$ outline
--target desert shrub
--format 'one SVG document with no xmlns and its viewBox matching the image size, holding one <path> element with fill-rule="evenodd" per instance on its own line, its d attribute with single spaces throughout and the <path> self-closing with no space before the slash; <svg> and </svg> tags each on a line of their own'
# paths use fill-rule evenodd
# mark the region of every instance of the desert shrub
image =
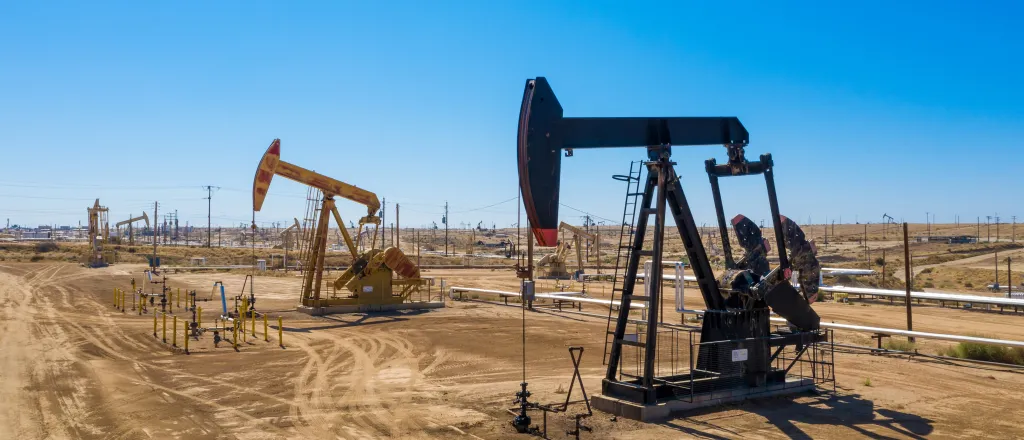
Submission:
<svg viewBox="0 0 1024 440">
<path fill-rule="evenodd" d="M 879 257 L 875 259 L 874 262 L 876 266 L 883 266 L 885 265 L 885 261 L 883 258 Z"/>
<path fill-rule="evenodd" d="M 1024 348 L 1016 347 L 1012 348 L 971 342 L 961 342 L 955 346 L 948 348 L 944 354 L 948 356 L 965 359 L 1021 365 L 1024 365 Z"/>
<path fill-rule="evenodd" d="M 964 282 L 964 287 L 968 288 L 972 288 L 974 287 L 973 283 L 969 282 Z"/>
<path fill-rule="evenodd" d="M 872 386 L 872 383 L 870 378 L 866 378 L 864 382 L 863 383 L 865 386 L 870 387 Z"/>
<path fill-rule="evenodd" d="M 53 242 L 41 242 L 36 244 L 35 248 L 37 252 L 42 253 L 54 251 L 58 250 L 58 245 Z M 37 261 L 36 259 L 32 261 Z"/>
<path fill-rule="evenodd" d="M 926 281 L 923 285 L 924 288 L 933 288 L 935 287 L 934 283 L 930 281 Z"/>
<path fill-rule="evenodd" d="M 921 271 L 922 274 L 929 274 L 933 272 L 933 268 L 926 268 Z"/>
<path fill-rule="evenodd" d="M 37 255 L 33 255 L 30 259 L 31 262 L 37 262 L 43 260 L 43 256 L 36 254 Z"/>
<path fill-rule="evenodd" d="M 898 339 L 888 338 L 883 345 L 884 349 L 899 351 L 911 352 L 915 351 L 916 347 L 914 343 L 904 339 Z"/>
</svg>

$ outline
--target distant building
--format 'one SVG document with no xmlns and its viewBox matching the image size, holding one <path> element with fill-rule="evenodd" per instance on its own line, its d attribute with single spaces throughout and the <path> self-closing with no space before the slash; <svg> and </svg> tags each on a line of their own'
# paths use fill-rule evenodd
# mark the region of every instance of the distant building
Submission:
<svg viewBox="0 0 1024 440">
<path fill-rule="evenodd" d="M 948 236 L 941 236 L 933 235 L 931 236 L 916 236 L 915 238 L 916 242 L 922 243 L 929 242 L 934 242 L 950 244 L 963 244 L 978 243 L 978 237 L 966 235 Z"/>
</svg>

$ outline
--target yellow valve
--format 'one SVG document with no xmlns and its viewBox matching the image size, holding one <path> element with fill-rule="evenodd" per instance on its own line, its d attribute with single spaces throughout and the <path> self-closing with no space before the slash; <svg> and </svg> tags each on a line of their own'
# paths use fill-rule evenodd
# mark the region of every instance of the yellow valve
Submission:
<svg viewBox="0 0 1024 440">
<path fill-rule="evenodd" d="M 252 317 L 250 318 L 251 324 L 251 334 L 255 339 L 256 333 L 256 324 L 255 315 L 254 313 L 250 315 Z"/>
<path fill-rule="evenodd" d="M 201 319 L 202 315 L 202 309 L 203 308 L 199 307 L 197 309 L 197 314 L 196 314 L 198 326 L 201 328 L 202 327 L 202 323 Z"/>
<path fill-rule="evenodd" d="M 163 312 L 162 323 L 162 339 L 165 344 L 167 342 L 166 333 L 166 318 L 167 314 Z"/>
<path fill-rule="evenodd" d="M 265 342 L 269 342 L 268 322 L 268 318 L 266 314 L 264 314 L 263 317 L 264 330 Z"/>
</svg>

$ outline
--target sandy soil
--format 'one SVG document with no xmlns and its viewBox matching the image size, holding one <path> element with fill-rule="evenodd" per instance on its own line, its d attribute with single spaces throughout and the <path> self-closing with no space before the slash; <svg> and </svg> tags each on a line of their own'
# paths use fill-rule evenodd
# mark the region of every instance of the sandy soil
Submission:
<svg viewBox="0 0 1024 440">
<path fill-rule="evenodd" d="M 256 277 L 257 309 L 284 320 L 284 348 L 280 348 L 275 324 L 266 343 L 261 322 L 237 352 L 226 342 L 214 348 L 211 334 L 190 342 L 191 355 L 183 355 L 153 335 L 153 315 L 112 308 L 112 288 L 128 288 L 130 276 L 141 280 L 140 266 L 121 265 L 100 269 L 86 269 L 67 263 L 0 263 L 0 438 L 268 438 L 522 438 L 509 427 L 509 408 L 522 376 L 522 309 L 479 301 L 453 302 L 448 308 L 426 312 L 312 318 L 292 311 L 297 297 L 298 277 Z M 838 392 L 753 402 L 696 413 L 658 423 L 643 424 L 598 413 L 586 423 L 595 429 L 583 438 L 977 438 L 1024 437 L 1024 374 L 900 358 L 836 353 Z M 604 369 L 601 362 L 605 321 L 591 317 L 538 311 L 527 313 L 527 376 L 536 401 L 555 402 L 566 397 L 555 390 L 567 386 L 572 372 L 567 346 L 585 346 L 582 370 L 588 392 L 597 394 Z M 914 316 L 915 329 L 968 334 L 986 334 L 1024 341 L 1024 316 L 918 306 Z M 904 308 L 878 302 L 853 305 L 826 303 L 814 305 L 826 320 L 894 327 L 904 324 Z M 514 289 L 518 283 L 510 271 L 472 270 L 435 270 L 424 273 L 458 285 Z M 169 276 L 168 286 L 207 295 L 214 280 L 223 280 L 230 294 L 241 292 L 244 274 L 181 274 Z M 570 424 L 567 418 L 554 415 L 549 421 L 551 438 L 561 438 Z M 837 334 L 838 341 L 868 345 L 867 335 Z M 204 326 L 214 321 L 217 304 L 204 302 Z M 943 348 L 940 343 L 924 342 L 919 347 L 925 353 Z M 599 298 L 610 286 L 594 285 L 590 292 Z M 700 298 L 690 294 L 686 304 L 701 307 Z M 588 306 L 583 311 L 606 315 L 607 310 Z M 553 290 L 553 282 L 542 282 L 541 288 Z"/>
</svg>

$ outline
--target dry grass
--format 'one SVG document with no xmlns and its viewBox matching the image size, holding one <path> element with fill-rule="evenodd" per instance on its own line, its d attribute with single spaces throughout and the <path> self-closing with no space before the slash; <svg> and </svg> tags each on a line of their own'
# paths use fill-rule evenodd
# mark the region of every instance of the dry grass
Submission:
<svg viewBox="0 0 1024 440">
<path fill-rule="evenodd" d="M 894 339 L 890 337 L 886 341 L 883 345 L 884 348 L 888 350 L 908 352 L 912 352 L 916 351 L 916 344 L 907 340 L 903 339 Z"/>
<path fill-rule="evenodd" d="M 955 346 L 948 348 L 943 354 L 953 357 L 965 359 L 1020 365 L 1024 365 L 1024 348 L 1016 347 L 1006 347 L 975 343 L 971 342 L 961 342 Z"/>
</svg>

